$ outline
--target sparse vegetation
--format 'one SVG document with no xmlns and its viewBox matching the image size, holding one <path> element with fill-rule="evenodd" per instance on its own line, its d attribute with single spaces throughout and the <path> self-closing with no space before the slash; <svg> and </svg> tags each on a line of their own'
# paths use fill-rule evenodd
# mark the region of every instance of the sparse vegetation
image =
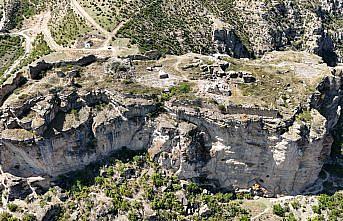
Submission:
<svg viewBox="0 0 343 221">
<path fill-rule="evenodd" d="M 0 221 L 19 221 L 19 219 L 11 215 L 10 213 L 6 212 L 1 212 L 0 215 Z"/>
<path fill-rule="evenodd" d="M 89 0 L 83 0 L 79 2 L 86 10 L 95 20 L 99 24 L 105 29 L 110 32 L 114 30 L 118 26 L 121 21 L 125 21 L 124 22 L 138 12 L 139 13 L 140 8 L 144 7 L 144 3 L 142 1 L 138 0 L 101 0 L 96 2 Z"/>
<path fill-rule="evenodd" d="M 307 123 L 311 122 L 312 118 L 311 111 L 306 110 L 304 111 L 297 116 L 296 119 L 299 122 L 307 122 Z"/>
<path fill-rule="evenodd" d="M 285 216 L 285 210 L 280 204 L 277 204 L 273 205 L 273 213 L 278 216 L 283 217 Z"/>
<path fill-rule="evenodd" d="M 203 193 L 203 189 L 194 183 L 189 183 L 186 187 L 182 188 L 179 180 L 174 176 L 165 174 L 161 168 L 154 163 L 150 161 L 148 156 L 144 155 L 136 155 L 130 150 L 124 149 L 105 167 L 100 166 L 101 174 L 96 176 L 99 167 L 93 165 L 92 169 L 88 168 L 86 173 L 80 173 L 74 177 L 71 185 L 67 188 L 69 197 L 65 204 L 62 219 L 68 219 L 70 212 L 77 206 L 83 213 L 82 217 L 86 218 L 90 212 L 88 207 L 83 205 L 95 205 L 104 202 L 94 201 L 98 198 L 89 197 L 89 193 L 104 194 L 112 199 L 112 205 L 110 213 L 114 215 L 121 214 L 125 214 L 134 220 L 140 220 L 144 218 L 143 211 L 143 204 L 155 211 L 159 220 L 197 220 L 205 217 L 199 217 L 198 212 L 203 203 L 207 204 L 209 208 L 209 212 L 206 216 L 206 219 L 220 220 L 227 218 L 242 217 L 243 221 L 249 218 L 249 213 L 234 201 L 235 197 L 233 193 L 221 194 L 223 193 L 209 194 Z M 195 212 L 189 213 L 184 209 L 183 203 L 187 203 L 187 208 L 191 208 Z M 184 192 L 184 200 L 180 200 L 178 191 Z"/>
<path fill-rule="evenodd" d="M 195 1 L 182 1 L 178 0 L 166 2 L 159 0 L 150 0 L 145 3 L 143 8 L 119 30 L 118 35 L 122 37 L 126 37 L 131 39 L 131 44 L 138 44 L 142 51 L 146 51 L 155 49 L 164 54 L 181 54 L 191 51 L 196 52 L 207 53 L 211 51 L 211 36 L 210 21 L 207 16 L 197 16 L 197 14 L 202 12 L 204 9 L 203 5 L 199 2 Z M 183 39 L 183 44 L 179 39 Z"/>
<path fill-rule="evenodd" d="M 15 28 L 19 29 L 22 27 L 23 23 L 24 20 L 33 16 L 37 14 L 41 11 L 45 9 L 47 1 L 41 0 L 21 0 L 19 1 L 14 1 L 12 2 L 13 6 L 11 10 L 10 9 L 11 13 L 10 21 L 6 28 L 10 29 L 14 29 Z"/>
<path fill-rule="evenodd" d="M 51 53 L 52 51 L 47 44 L 47 43 L 44 39 L 44 35 L 42 34 L 38 34 L 34 42 L 33 43 L 32 50 L 28 56 L 22 61 L 21 66 L 25 66 L 28 65 L 34 61 L 45 55 L 47 55 Z"/>
<path fill-rule="evenodd" d="M 35 215 L 31 214 L 25 214 L 22 219 L 22 221 L 37 221 L 37 219 Z"/>
<path fill-rule="evenodd" d="M 77 38 L 91 31 L 92 29 L 87 25 L 85 21 L 75 14 L 73 10 L 69 9 L 68 9 L 66 13 L 60 20 L 61 21 L 55 22 L 53 23 L 51 28 L 50 29 L 53 37 L 58 44 L 66 47 L 71 46 L 77 41 Z"/>
<path fill-rule="evenodd" d="M 192 89 L 191 84 L 186 82 L 183 82 L 179 84 L 179 85 L 171 87 L 169 90 L 169 92 L 163 93 L 161 96 L 161 101 L 165 101 L 169 100 L 173 97 L 175 96 L 179 96 L 183 95 L 188 94 L 190 93 Z"/>
<path fill-rule="evenodd" d="M 10 212 L 11 211 L 12 212 L 16 212 L 18 209 L 18 205 L 17 205 L 13 203 L 9 203 L 7 206 Z"/>
<path fill-rule="evenodd" d="M 24 48 L 22 47 L 23 41 L 22 37 L 16 36 L 17 37 L 6 35 L 0 35 L 0 78 L 5 72 L 18 58 L 24 54 Z"/>
</svg>

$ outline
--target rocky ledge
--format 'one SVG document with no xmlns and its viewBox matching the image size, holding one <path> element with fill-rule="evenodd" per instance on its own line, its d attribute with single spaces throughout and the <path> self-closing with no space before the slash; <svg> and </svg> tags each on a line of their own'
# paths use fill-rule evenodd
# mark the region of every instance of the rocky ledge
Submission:
<svg viewBox="0 0 343 221">
<path fill-rule="evenodd" d="M 168 67 L 170 59 L 154 61 L 154 68 L 146 68 L 152 61 L 131 62 L 127 60 L 113 59 L 96 59 L 81 65 L 77 62 L 70 64 L 61 62 L 57 64 L 38 63 L 39 67 L 49 67 L 43 70 L 32 66 L 24 76 L 31 76 L 34 70 L 34 79 L 27 78 L 24 85 L 17 85 L 17 89 L 2 102 L 0 123 L 1 137 L 0 161 L 3 175 L 9 173 L 15 176 L 23 177 L 24 181 L 30 181 L 30 177 L 42 176 L 47 180 L 55 180 L 61 175 L 83 168 L 91 163 L 104 159 L 112 153 L 125 148 L 136 150 L 147 150 L 152 158 L 167 170 L 172 170 L 182 179 L 190 179 L 217 189 L 230 190 L 248 188 L 258 183 L 267 195 L 299 193 L 315 181 L 326 159 L 330 153 L 333 140 L 331 134 L 340 117 L 342 100 L 342 74 L 339 68 L 331 70 L 320 62 L 306 63 L 291 61 L 287 64 L 296 72 L 291 73 L 284 71 L 285 63 L 278 64 L 276 56 L 285 56 L 282 53 L 273 57 L 265 57 L 263 62 L 274 65 L 281 87 L 282 79 L 291 75 L 294 79 L 294 88 L 314 86 L 305 97 L 297 98 L 288 84 L 284 90 L 291 92 L 285 97 L 293 102 L 275 102 L 274 106 L 252 105 L 249 96 L 240 97 L 244 102 L 233 102 L 239 92 L 262 83 L 267 87 L 265 76 L 254 72 L 247 72 L 246 67 L 237 72 L 238 61 L 226 60 L 219 75 L 213 70 L 200 77 L 197 65 L 189 65 L 196 60 L 203 65 L 214 67 L 218 64 L 223 64 L 223 59 L 193 55 L 171 64 L 175 71 Z M 202 85 L 216 84 L 216 82 L 225 82 L 231 93 L 222 93 L 218 90 L 203 90 Z M 160 69 L 168 70 L 167 80 L 159 78 Z M 308 79 L 305 64 L 310 66 L 315 74 Z M 251 77 L 252 81 L 237 80 L 236 74 Z M 184 80 L 186 72 L 191 80 Z M 165 83 L 172 78 L 173 84 Z M 188 67 L 182 71 L 178 66 Z M 277 84 L 273 85 L 277 94 Z M 31 188 L 25 188 L 29 194 Z M 182 79 L 178 73 L 183 72 Z M 200 68 L 208 70 L 212 68 Z"/>
</svg>

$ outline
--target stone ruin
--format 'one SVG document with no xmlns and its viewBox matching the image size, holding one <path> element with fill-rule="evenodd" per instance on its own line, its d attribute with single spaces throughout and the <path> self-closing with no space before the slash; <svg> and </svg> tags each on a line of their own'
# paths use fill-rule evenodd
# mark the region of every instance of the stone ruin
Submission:
<svg viewBox="0 0 343 221">
<path fill-rule="evenodd" d="M 107 65 L 105 67 L 105 73 L 107 73 L 114 76 L 115 78 L 120 79 L 134 79 L 135 69 L 130 58 L 122 59 L 118 59 L 114 58 L 114 59 L 109 60 Z"/>
</svg>

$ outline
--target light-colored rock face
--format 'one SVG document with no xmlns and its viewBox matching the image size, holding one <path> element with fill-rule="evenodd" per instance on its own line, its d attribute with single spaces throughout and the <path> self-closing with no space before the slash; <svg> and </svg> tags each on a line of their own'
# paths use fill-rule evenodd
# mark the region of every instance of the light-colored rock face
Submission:
<svg viewBox="0 0 343 221">
<path fill-rule="evenodd" d="M 222 125 L 203 119 L 187 116 L 187 121 L 191 122 L 187 127 L 181 126 L 177 129 L 169 127 L 170 131 L 179 131 L 173 139 L 166 139 L 162 134 L 154 139 L 152 150 L 158 145 L 162 152 L 158 154 L 158 161 L 165 166 L 176 171 L 180 178 L 191 179 L 204 178 L 224 189 L 241 188 L 248 188 L 257 182 L 272 194 L 283 192 L 282 193 L 294 194 L 299 192 L 310 183 L 316 180 L 323 162 L 317 159 L 329 153 L 324 153 L 326 145 L 330 145 L 330 140 L 328 141 L 326 135 L 326 119 L 314 111 L 315 123 L 309 131 L 297 123 L 290 127 L 288 132 L 281 135 L 277 132 L 265 128 L 263 119 L 243 122 L 226 122 Z M 307 133 L 307 140 L 302 133 Z M 174 146 L 170 147 L 173 142 Z"/>
<path fill-rule="evenodd" d="M 184 100 L 171 100 L 164 103 L 164 112 L 160 108 L 160 104 L 151 98 L 142 96 L 127 95 L 108 83 L 110 79 L 106 73 L 95 73 L 96 78 L 90 73 L 81 73 L 79 77 L 63 75 L 51 70 L 40 80 L 24 86 L 18 94 L 11 95 L 2 105 L 0 122 L 1 136 L 0 163 L 3 171 L 22 177 L 39 176 L 49 176 L 55 179 L 60 175 L 83 168 L 87 165 L 99 161 L 124 148 L 135 150 L 147 150 L 153 159 L 166 169 L 173 170 L 181 179 L 190 179 L 222 189 L 248 188 L 257 183 L 261 185 L 271 196 L 280 193 L 295 194 L 299 193 L 316 180 L 324 162 L 331 150 L 332 139 L 330 134 L 337 123 L 341 110 L 341 77 L 338 73 L 325 77 L 312 95 L 296 109 L 292 116 L 282 118 L 276 109 L 268 109 L 257 106 L 236 106 L 232 103 L 223 110 L 219 111 L 217 106 L 209 105 L 193 107 L 197 102 L 189 106 Z M 23 96 L 28 90 L 38 91 L 35 95 Z M 226 83 L 238 77 L 225 76 Z M 198 95 L 209 92 L 200 88 Z M 48 88 L 47 83 L 53 84 L 57 88 Z M 322 69 L 314 65 L 313 69 L 321 72 Z M 218 93 L 224 99 L 228 94 Z M 219 75 L 214 84 L 222 80 Z M 256 84 L 261 80 L 257 75 Z M 294 71 L 303 73 L 299 68 Z M 319 77 L 319 73 L 312 76 Z"/>
<path fill-rule="evenodd" d="M 331 78 L 320 96 L 325 99 L 318 101 L 313 100 L 312 106 L 319 109 L 313 109 L 308 113 L 310 117 L 306 122 L 295 120 L 288 127 L 282 126 L 282 119 L 274 119 L 262 116 L 243 120 L 237 120 L 242 116 L 237 115 L 235 119 L 223 119 L 210 114 L 206 116 L 202 113 L 188 112 L 182 112 L 178 113 L 179 127 L 166 127 L 160 126 L 160 131 L 165 131 L 154 138 L 151 150 L 160 163 L 164 166 L 177 172 L 179 178 L 208 180 L 223 189 L 242 188 L 248 188 L 257 182 L 271 194 L 281 193 L 296 194 L 302 191 L 316 180 L 326 158 L 330 153 L 333 140 L 330 134 L 340 115 L 340 103 L 341 97 L 337 96 L 340 92 L 339 85 L 341 84 L 339 78 Z M 184 121 L 189 123 L 184 127 Z M 167 140 L 166 134 L 171 134 Z"/>
<path fill-rule="evenodd" d="M 140 150 L 146 148 L 149 144 L 150 138 L 152 131 L 146 118 L 148 113 L 155 111 L 155 106 L 142 104 L 135 107 L 130 107 L 126 108 L 110 105 L 101 110 L 91 112 L 90 108 L 74 111 L 66 114 L 59 111 L 47 127 L 41 139 L 34 139 L 34 135 L 28 136 L 26 131 L 16 130 L 10 130 L 16 133 L 10 134 L 8 130 L 4 130 L 2 135 L 3 147 L 1 154 L 1 161 L 3 169 L 20 176 L 47 175 L 55 177 L 61 174 L 82 168 L 91 163 L 104 158 L 114 152 L 124 147 L 136 150 Z M 22 132 L 24 136 L 17 136 Z"/>
</svg>

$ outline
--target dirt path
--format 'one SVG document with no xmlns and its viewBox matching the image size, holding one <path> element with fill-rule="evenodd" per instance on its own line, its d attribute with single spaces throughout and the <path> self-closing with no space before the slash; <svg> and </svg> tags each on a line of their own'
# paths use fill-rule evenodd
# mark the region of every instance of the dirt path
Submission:
<svg viewBox="0 0 343 221">
<path fill-rule="evenodd" d="M 41 17 L 43 18 L 40 18 L 39 27 L 42 32 L 44 36 L 45 41 L 46 41 L 50 48 L 51 49 L 55 51 L 58 51 L 63 49 L 63 47 L 57 44 L 55 40 L 53 38 L 50 31 L 48 26 L 48 22 L 49 22 L 51 18 L 51 14 L 52 13 L 48 12 Z"/>
<path fill-rule="evenodd" d="M 108 37 L 112 34 L 106 30 L 99 25 L 84 9 L 76 0 L 71 0 L 71 6 L 75 12 L 81 16 L 93 26 L 99 31 L 104 34 Z"/>
<path fill-rule="evenodd" d="M 25 40 L 25 51 L 24 55 L 23 55 L 14 62 L 5 72 L 3 76 L 4 79 L 7 79 L 12 72 L 19 66 L 21 61 L 30 53 L 32 47 L 31 42 L 31 40 L 29 36 L 25 33 L 28 30 L 23 30 L 23 31 L 15 33 L 11 33 L 8 35 L 15 36 L 20 36 L 24 38 Z"/>
<path fill-rule="evenodd" d="M 38 15 L 37 22 L 27 29 L 16 32 L 9 33 L 9 35 L 16 36 L 22 36 L 25 40 L 25 51 L 24 55 L 17 59 L 5 73 L 3 77 L 8 77 L 20 64 L 21 61 L 31 52 L 33 39 L 29 36 L 35 36 L 39 33 L 43 33 L 44 38 L 48 45 L 53 51 L 60 52 L 71 52 L 90 54 L 88 53 L 99 54 L 106 53 L 106 54 L 110 53 L 115 57 L 118 53 L 119 47 L 108 47 L 113 35 L 114 37 L 120 29 L 125 25 L 126 21 L 120 22 L 116 28 L 112 32 L 108 32 L 97 23 L 82 7 L 76 0 L 71 0 L 71 5 L 75 12 L 81 16 L 99 31 L 103 33 L 106 37 L 106 41 L 104 43 L 101 48 L 80 49 L 70 48 L 66 48 L 58 44 L 52 36 L 48 24 L 51 19 L 51 12 L 49 11 Z M 0 31 L 4 20 L 5 20 L 5 13 L 0 22 Z"/>
<path fill-rule="evenodd" d="M 108 48 L 108 47 L 110 44 L 111 39 L 116 36 L 117 32 L 123 27 L 128 20 L 120 22 L 115 29 L 111 32 L 110 32 L 106 30 L 93 19 L 79 3 L 75 0 L 71 0 L 71 6 L 76 13 L 81 16 L 89 23 L 94 27 L 100 32 L 106 36 L 106 41 L 102 44 L 103 48 Z"/>
<path fill-rule="evenodd" d="M 251 218 L 251 220 L 256 220 L 265 214 L 269 213 L 271 210 L 271 209 L 272 208 L 268 207 L 266 209 L 257 215 Z"/>
<path fill-rule="evenodd" d="M 119 23 L 117 27 L 113 30 L 109 36 L 107 36 L 107 38 L 105 42 L 103 43 L 103 47 L 108 47 L 110 44 L 111 39 L 116 36 L 118 31 L 125 25 L 127 21 L 123 21 Z"/>
</svg>

